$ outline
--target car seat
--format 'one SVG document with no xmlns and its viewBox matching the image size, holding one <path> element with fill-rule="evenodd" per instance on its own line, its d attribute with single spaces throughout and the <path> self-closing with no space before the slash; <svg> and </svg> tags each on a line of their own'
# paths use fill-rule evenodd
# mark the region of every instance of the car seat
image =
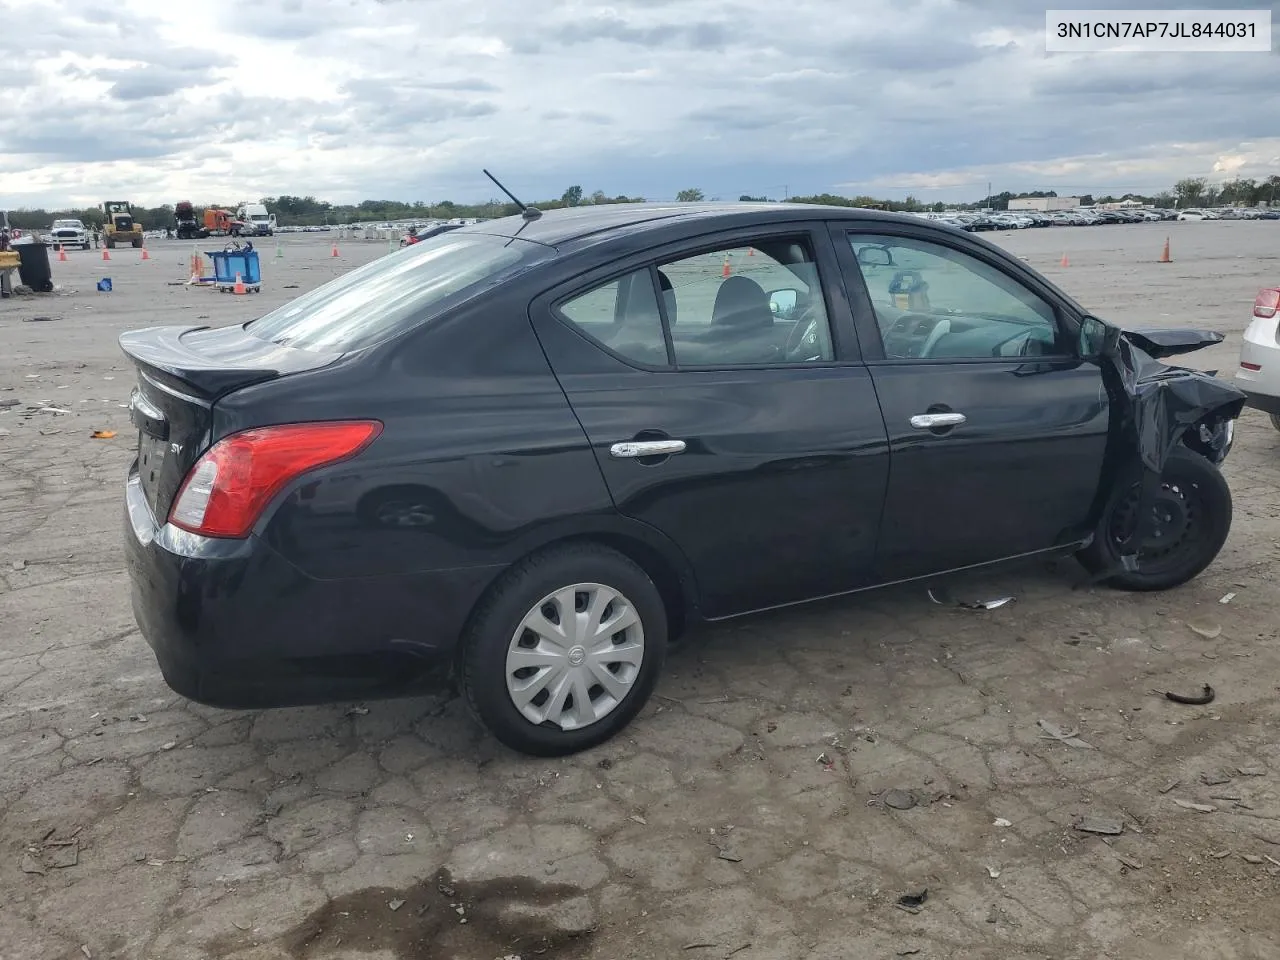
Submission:
<svg viewBox="0 0 1280 960">
<path fill-rule="evenodd" d="M 712 325 L 718 327 L 732 327 L 736 329 L 751 329 L 772 328 L 775 319 L 769 303 L 769 297 L 759 284 L 749 278 L 740 275 L 727 278 L 719 287 L 713 306 Z"/>
</svg>

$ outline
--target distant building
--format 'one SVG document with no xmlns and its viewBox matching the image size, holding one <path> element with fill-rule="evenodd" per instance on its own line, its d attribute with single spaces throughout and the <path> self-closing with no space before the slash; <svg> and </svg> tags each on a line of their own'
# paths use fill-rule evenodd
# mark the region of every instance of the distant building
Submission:
<svg viewBox="0 0 1280 960">
<path fill-rule="evenodd" d="M 1022 210 L 1043 211 L 1067 210 L 1079 207 L 1079 197 L 1045 197 L 1043 198 L 1016 198 L 1008 200 L 1008 207 L 1010 211 Z"/>
</svg>

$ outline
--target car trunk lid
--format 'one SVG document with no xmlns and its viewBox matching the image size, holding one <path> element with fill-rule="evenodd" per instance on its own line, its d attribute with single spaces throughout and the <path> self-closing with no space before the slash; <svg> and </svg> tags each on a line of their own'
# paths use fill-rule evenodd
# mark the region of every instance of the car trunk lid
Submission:
<svg viewBox="0 0 1280 960">
<path fill-rule="evenodd" d="M 130 396 L 130 417 L 138 432 L 137 466 L 142 490 L 158 522 L 165 522 L 173 499 L 190 469 L 214 440 L 214 406 L 219 398 L 245 387 L 327 365 L 339 355 L 298 349 L 267 342 L 238 326 L 221 328 L 166 326 L 126 332 L 118 340 L 123 351 L 138 370 L 138 382 Z"/>
</svg>

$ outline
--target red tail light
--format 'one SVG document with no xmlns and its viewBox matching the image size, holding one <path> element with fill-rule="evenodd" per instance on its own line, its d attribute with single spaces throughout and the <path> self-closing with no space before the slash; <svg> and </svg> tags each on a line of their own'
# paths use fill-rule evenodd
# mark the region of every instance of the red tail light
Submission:
<svg viewBox="0 0 1280 960">
<path fill-rule="evenodd" d="M 1272 288 L 1265 288 L 1260 290 L 1256 297 L 1253 312 L 1254 317 L 1266 319 L 1274 317 L 1280 309 L 1280 289 Z"/>
<path fill-rule="evenodd" d="M 383 425 L 376 421 L 342 421 L 278 425 L 247 430 L 227 437 L 214 444 L 191 469 L 178 492 L 169 515 L 169 522 L 184 530 L 209 537 L 240 538 L 247 536 L 267 505 L 287 484 L 305 472 L 355 456 L 379 435 Z"/>
</svg>

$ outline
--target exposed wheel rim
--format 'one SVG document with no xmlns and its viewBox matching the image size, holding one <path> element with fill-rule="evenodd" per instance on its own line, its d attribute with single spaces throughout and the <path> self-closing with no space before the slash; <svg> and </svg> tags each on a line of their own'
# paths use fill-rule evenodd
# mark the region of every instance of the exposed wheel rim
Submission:
<svg viewBox="0 0 1280 960">
<path fill-rule="evenodd" d="M 1190 557 L 1198 555 L 1211 533 L 1205 515 L 1202 491 L 1196 484 L 1164 482 L 1152 506 L 1156 521 L 1151 531 L 1138 545 L 1138 568 L 1143 573 L 1155 575 L 1185 564 Z M 1117 549 L 1137 526 L 1140 489 L 1136 484 L 1115 507 L 1108 533 Z"/>
<path fill-rule="evenodd" d="M 645 645 L 642 620 L 634 604 L 617 589 L 599 583 L 579 583 L 564 587 L 544 597 L 523 617 L 510 642 L 504 668 L 508 693 L 514 706 L 531 724 L 549 724 L 565 731 L 581 729 L 603 720 L 630 695 L 643 664 Z"/>
</svg>

